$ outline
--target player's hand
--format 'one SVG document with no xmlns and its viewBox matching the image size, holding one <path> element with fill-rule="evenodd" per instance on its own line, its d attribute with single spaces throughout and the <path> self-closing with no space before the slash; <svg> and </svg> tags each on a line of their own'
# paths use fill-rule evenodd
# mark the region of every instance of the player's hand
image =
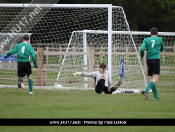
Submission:
<svg viewBox="0 0 175 132">
<path fill-rule="evenodd" d="M 143 66 L 144 61 L 143 57 L 139 58 L 142 60 L 140 60 L 141 62 Z"/>
<path fill-rule="evenodd" d="M 33 65 L 35 66 L 33 67 L 38 68 L 38 65 L 36 64 Z"/>
<path fill-rule="evenodd" d="M 6 53 L 3 57 L 6 58 L 8 57 Z"/>
</svg>

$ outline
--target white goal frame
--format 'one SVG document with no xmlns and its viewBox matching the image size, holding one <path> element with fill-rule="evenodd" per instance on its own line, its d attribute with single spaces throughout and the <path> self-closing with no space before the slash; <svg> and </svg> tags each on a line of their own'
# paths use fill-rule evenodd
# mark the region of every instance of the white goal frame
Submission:
<svg viewBox="0 0 175 132">
<path fill-rule="evenodd" d="M 60 8 L 64 8 L 62 7 L 67 8 L 107 8 L 108 10 L 108 47 L 109 45 L 108 51 L 109 55 L 108 53 L 108 70 L 111 75 L 111 60 L 110 55 L 111 57 L 111 52 L 112 48 L 111 50 L 112 34 L 112 6 L 113 8 L 112 4 L 54 4 L 52 7 L 52 4 L 36 4 L 39 5 L 41 7 L 45 7 Z M 29 4 L 1 4 L 0 7 L 27 7 Z M 30 4 L 30 8 L 31 7 L 35 7 L 37 5 L 35 4 Z M 121 8 L 123 7 L 118 6 Z M 117 7 L 116 5 L 115 7 Z"/>
<path fill-rule="evenodd" d="M 108 68 L 109 74 L 112 74 L 112 54 L 112 34 L 114 34 L 121 33 L 130 35 L 132 42 L 133 45 L 135 49 L 137 55 L 138 63 L 139 63 L 141 67 L 141 71 L 142 71 L 145 84 L 145 85 L 147 84 L 143 68 L 141 64 L 141 63 L 138 52 L 136 46 L 132 37 L 132 34 L 129 28 L 129 25 L 126 18 L 123 8 L 120 6 L 112 6 L 112 4 L 55 4 L 51 7 L 54 8 L 89 8 L 106 8 L 108 11 L 108 18 L 107 16 L 108 22 L 108 27 L 106 31 L 90 30 L 76 31 L 72 32 L 72 36 L 75 32 L 83 32 L 84 34 L 83 44 L 84 48 L 84 52 L 88 51 L 87 50 L 86 43 L 86 33 L 94 33 L 107 34 L 108 38 Z M 112 31 L 112 9 L 114 8 L 118 8 L 122 9 L 122 10 L 125 20 L 124 19 L 126 26 L 127 24 L 127 31 Z M 27 7 L 29 4 L 1 4 L 0 7 Z M 50 4 L 37 4 L 38 5 L 41 7 L 49 7 L 52 5 Z M 85 66 L 87 62 L 87 57 L 88 56 L 84 55 L 84 62 Z M 63 67 L 61 67 L 57 77 L 56 80 L 60 79 L 59 78 L 60 72 L 62 68 Z M 30 7 L 36 7 L 36 4 L 32 4 L 31 5 L 30 3 Z M 71 40 L 71 39 L 70 40 L 66 51 L 67 53 Z M 66 57 L 66 54 L 62 62 L 62 66 L 64 63 L 64 61 Z M 85 87 L 87 87 L 86 83 L 84 86 Z M 88 78 L 85 78 L 85 82 L 86 80 Z"/>
<path fill-rule="evenodd" d="M 68 46 L 66 50 L 67 53 L 71 43 L 72 37 L 74 34 L 75 33 L 83 33 L 83 51 L 86 52 L 87 52 L 87 41 L 86 34 L 89 33 L 104 34 L 108 34 L 110 32 L 103 30 L 85 30 L 81 31 L 74 31 L 72 32 L 71 37 L 69 41 Z M 111 31 L 111 35 L 114 34 L 126 34 L 130 35 L 130 36 L 132 39 L 132 43 L 134 44 L 134 48 L 136 52 L 138 61 L 140 65 L 141 72 L 142 72 L 145 85 L 146 87 L 147 83 L 147 82 L 143 67 L 140 59 L 139 54 L 137 50 L 137 48 L 133 39 L 132 34 L 136 33 L 136 32 L 128 31 Z M 112 51 L 111 53 L 112 49 L 112 40 L 109 46 L 109 42 L 108 45 L 108 59 L 111 60 L 112 60 Z M 108 62 L 108 67 L 111 75 L 112 71 L 112 67 L 111 62 L 110 60 L 110 65 Z M 57 76 L 56 81 L 60 80 L 59 79 L 59 75 L 60 77 L 62 67 L 61 66 Z M 84 65 L 87 65 L 87 55 L 84 55 Z M 61 64 L 62 65 L 64 65 L 64 62 L 66 58 L 66 53 Z M 86 84 L 84 84 L 84 88 L 88 88 L 88 85 Z M 142 33 L 145 34 L 145 32 L 137 32 L 137 34 L 139 33 L 142 34 Z M 86 81 L 89 79 L 86 77 L 83 79 Z M 55 83 L 54 87 L 56 87 L 57 83 Z M 146 32 L 147 35 L 150 32 Z M 85 69 L 86 71 L 86 66 Z M 110 47 L 110 51 L 109 49 Z"/>
</svg>

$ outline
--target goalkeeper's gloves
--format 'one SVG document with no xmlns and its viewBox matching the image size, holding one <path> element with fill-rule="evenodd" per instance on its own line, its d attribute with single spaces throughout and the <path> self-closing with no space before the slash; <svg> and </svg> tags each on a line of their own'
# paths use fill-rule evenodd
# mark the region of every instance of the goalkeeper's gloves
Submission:
<svg viewBox="0 0 175 132">
<path fill-rule="evenodd" d="M 6 54 L 2 57 L 7 58 L 9 56 Z"/>
<path fill-rule="evenodd" d="M 33 67 L 38 68 L 38 65 L 36 64 L 33 65 L 35 66 Z"/>
<path fill-rule="evenodd" d="M 72 74 L 74 75 L 82 75 L 82 72 L 76 72 L 74 73 Z"/>
</svg>

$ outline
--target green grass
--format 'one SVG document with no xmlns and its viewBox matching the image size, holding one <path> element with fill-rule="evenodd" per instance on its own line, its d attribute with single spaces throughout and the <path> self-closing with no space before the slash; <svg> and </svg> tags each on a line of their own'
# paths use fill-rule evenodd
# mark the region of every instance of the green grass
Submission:
<svg viewBox="0 0 175 132">
<path fill-rule="evenodd" d="M 0 117 L 3 118 L 175 118 L 174 106 L 175 104 L 174 92 L 170 91 L 159 91 L 159 95 L 161 99 L 157 101 L 152 99 L 152 93 L 149 94 L 149 100 L 143 100 L 143 96 L 140 94 L 117 94 L 107 95 L 103 94 L 99 95 L 92 90 L 87 91 L 81 90 L 54 90 L 34 89 L 34 95 L 28 95 L 28 89 L 0 88 Z M 160 132 L 174 132 L 175 127 L 171 127 L 143 126 L 125 126 L 127 127 L 119 126 L 57 126 L 47 126 L 43 127 L 39 126 L 7 126 L 1 126 L 0 129 L 1 132 L 36 132 L 40 131 L 45 132 L 53 132 L 57 131 L 68 132 L 92 132 L 90 131 L 99 132 L 111 132 L 116 131 L 125 132 L 129 131 L 132 132 L 145 132 L 149 131 Z"/>
</svg>

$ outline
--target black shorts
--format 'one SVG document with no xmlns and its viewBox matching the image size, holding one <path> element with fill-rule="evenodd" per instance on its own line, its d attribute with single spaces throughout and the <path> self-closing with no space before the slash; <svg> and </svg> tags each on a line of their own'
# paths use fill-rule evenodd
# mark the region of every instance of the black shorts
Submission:
<svg viewBox="0 0 175 132">
<path fill-rule="evenodd" d="M 99 80 L 95 88 L 96 93 L 99 94 L 103 92 L 103 90 L 105 94 L 112 94 L 112 92 L 108 92 L 108 87 L 107 87 L 104 85 L 105 81 L 104 79 L 100 79 L 100 82 Z"/>
<path fill-rule="evenodd" d="M 149 76 L 153 76 L 155 74 L 159 75 L 160 73 L 160 59 L 147 59 L 148 75 Z"/>
<path fill-rule="evenodd" d="M 29 75 L 28 76 L 32 74 L 31 66 L 30 62 L 18 62 L 18 70 L 17 71 L 18 77 L 24 77 L 25 75 Z"/>
</svg>

